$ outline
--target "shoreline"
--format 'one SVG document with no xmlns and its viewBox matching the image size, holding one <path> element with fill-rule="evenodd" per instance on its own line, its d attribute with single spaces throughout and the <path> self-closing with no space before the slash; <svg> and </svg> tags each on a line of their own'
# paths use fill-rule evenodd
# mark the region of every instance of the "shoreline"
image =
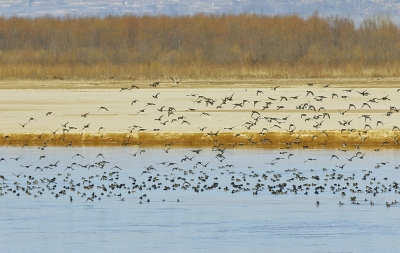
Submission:
<svg viewBox="0 0 400 253">
<path fill-rule="evenodd" d="M 218 147 L 225 148 L 230 147 L 291 148 L 332 148 L 345 149 L 350 148 L 359 149 L 360 147 L 375 148 L 389 147 L 392 148 L 400 147 L 396 136 L 397 131 L 393 131 L 394 136 L 388 135 L 388 131 L 360 131 L 356 130 L 348 131 L 329 130 L 325 131 L 310 131 L 300 130 L 291 133 L 287 132 L 270 132 L 266 133 L 252 132 L 224 132 L 220 133 L 216 136 L 212 136 L 207 133 L 155 132 L 121 133 L 83 133 L 61 134 L 43 133 L 39 134 L 35 133 L 0 133 L 0 146 L 31 147 L 42 148 L 60 146 L 70 147 L 79 146 L 139 146 L 154 147 L 161 146 L 165 147 L 169 146 L 180 147 Z"/>
<path fill-rule="evenodd" d="M 261 88 L 278 86 L 285 88 L 297 87 L 307 85 L 307 83 L 314 83 L 316 86 L 330 84 L 330 87 L 345 88 L 343 87 L 362 88 L 400 88 L 400 78 L 396 77 L 350 77 L 346 78 L 342 77 L 333 78 L 268 78 L 264 79 L 258 78 L 249 78 L 237 79 L 233 78 L 221 79 L 187 79 L 183 80 L 177 84 L 172 82 L 169 78 L 163 78 L 151 80 L 147 79 L 126 79 L 116 80 L 108 79 L 100 80 L 96 79 L 90 80 L 53 80 L 55 79 L 46 80 L 12 79 L 0 80 L 0 90 L 6 89 L 51 90 L 62 90 L 85 89 L 91 90 L 104 89 L 119 89 L 124 87 L 128 88 L 132 85 L 136 85 L 141 89 L 154 89 L 148 85 L 156 81 L 160 81 L 160 85 L 156 89 L 193 89 L 202 88 L 206 89 L 223 88 Z"/>
</svg>

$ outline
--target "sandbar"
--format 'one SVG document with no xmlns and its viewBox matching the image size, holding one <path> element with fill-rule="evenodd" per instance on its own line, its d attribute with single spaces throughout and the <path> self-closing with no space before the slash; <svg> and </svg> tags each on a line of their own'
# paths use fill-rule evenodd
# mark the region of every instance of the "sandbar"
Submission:
<svg viewBox="0 0 400 253">
<path fill-rule="evenodd" d="M 212 146 L 216 147 L 239 146 L 279 147 L 286 148 L 331 147 L 344 148 L 365 146 L 376 148 L 387 146 L 397 146 L 400 123 L 398 112 L 400 97 L 399 87 L 400 79 L 392 78 L 362 79 L 351 78 L 345 79 L 210 80 L 184 80 L 177 84 L 168 79 L 164 79 L 155 87 L 149 85 L 155 80 L 119 80 L 74 81 L 52 80 L 43 81 L 9 80 L 0 82 L 0 146 L 36 146 L 43 148 L 47 146 L 113 145 L 151 145 Z"/>
</svg>

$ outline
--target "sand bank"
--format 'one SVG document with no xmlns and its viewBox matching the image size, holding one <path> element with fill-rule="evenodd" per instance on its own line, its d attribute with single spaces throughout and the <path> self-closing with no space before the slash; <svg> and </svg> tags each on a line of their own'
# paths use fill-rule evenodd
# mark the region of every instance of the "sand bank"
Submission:
<svg viewBox="0 0 400 253">
<path fill-rule="evenodd" d="M 359 79 L 337 80 L 320 79 L 315 80 L 195 81 L 187 81 L 177 85 L 168 80 L 154 88 L 149 85 L 150 81 L 86 82 L 48 81 L 44 82 L 32 81 L 0 82 L 0 115 L 2 119 L 0 126 L 0 145 L 30 146 L 73 145 L 148 145 L 233 146 L 237 145 L 246 146 L 316 147 L 321 146 L 349 147 L 369 146 L 378 148 L 384 146 L 396 146 L 400 123 L 397 107 L 400 95 L 397 91 L 397 84 L 400 80 L 392 79 L 363 80 Z"/>
</svg>

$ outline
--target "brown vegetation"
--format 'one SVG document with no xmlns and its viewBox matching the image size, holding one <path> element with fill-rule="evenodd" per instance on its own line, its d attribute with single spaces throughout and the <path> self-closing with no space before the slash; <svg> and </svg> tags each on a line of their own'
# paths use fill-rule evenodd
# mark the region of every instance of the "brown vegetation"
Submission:
<svg viewBox="0 0 400 253">
<path fill-rule="evenodd" d="M 294 15 L 273 17 L 243 14 L 237 15 L 210 16 L 204 15 L 173 17 L 160 16 L 154 17 L 145 16 L 141 17 L 130 16 L 99 18 L 86 17 L 78 18 L 58 18 L 44 17 L 32 19 L 20 18 L 0 18 L 0 79 L 138 79 L 142 78 L 153 79 L 176 77 L 187 79 L 204 78 L 300 78 L 327 77 L 383 77 L 398 76 L 400 72 L 400 28 L 389 20 L 381 17 L 367 20 L 358 27 L 348 18 L 322 18 L 317 15 L 304 19 Z"/>
<path fill-rule="evenodd" d="M 302 130 L 294 134 L 286 132 L 271 132 L 267 134 L 261 134 L 257 132 L 227 132 L 221 133 L 217 136 L 210 136 L 203 133 L 153 132 L 145 132 L 130 134 L 125 133 L 87 134 L 80 133 L 64 135 L 65 134 L 52 134 L 20 133 L 0 134 L 0 146 L 43 146 L 44 149 L 47 146 L 133 146 L 137 145 L 146 146 L 160 146 L 164 147 L 172 142 L 174 146 L 204 147 L 208 146 L 212 147 L 221 144 L 222 147 L 231 147 L 235 145 L 243 147 L 279 148 L 343 148 L 341 144 L 345 143 L 349 146 L 360 146 L 360 140 L 358 131 L 353 132 L 347 131 L 343 132 L 336 130 L 326 131 L 329 137 L 323 134 L 319 131 L 309 130 L 310 131 Z M 365 136 L 363 147 L 376 148 L 389 147 L 393 148 L 398 147 L 398 142 L 390 139 L 387 135 L 387 131 L 377 130 L 370 130 Z M 249 138 L 262 139 L 268 138 L 268 142 L 250 142 Z"/>
</svg>

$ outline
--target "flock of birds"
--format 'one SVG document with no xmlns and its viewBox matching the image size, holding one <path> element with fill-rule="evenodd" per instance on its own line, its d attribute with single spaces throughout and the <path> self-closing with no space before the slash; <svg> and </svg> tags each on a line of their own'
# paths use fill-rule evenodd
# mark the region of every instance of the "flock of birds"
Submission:
<svg viewBox="0 0 400 253">
<path fill-rule="evenodd" d="M 399 129 L 395 121 L 386 120 L 399 111 L 392 103 L 390 94 L 377 98 L 367 90 L 343 89 L 330 95 L 324 91 L 329 85 L 311 89 L 317 85 L 308 84 L 304 94 L 289 96 L 279 92 L 280 86 L 271 87 L 267 90 L 257 89 L 244 89 L 240 94 L 230 93 L 224 96 L 212 93 L 207 95 L 192 93 L 185 95 L 195 106 L 186 109 L 174 105 L 180 98 L 170 98 L 167 104 L 160 105 L 156 103 L 163 95 L 163 90 L 158 88 L 162 82 L 155 82 L 149 85 L 155 90 L 148 102 L 135 98 L 129 103 L 132 107 L 139 103 L 145 103 L 145 107 L 138 110 L 136 114 L 144 114 L 155 107 L 159 114 L 144 127 L 139 123 L 127 127 L 128 137 L 120 143 L 129 153 L 120 155 L 117 160 L 107 158 L 107 154 L 99 153 L 88 158 L 82 152 L 66 157 L 77 149 L 68 137 L 71 131 L 82 132 L 93 127 L 90 121 L 79 127 L 67 123 L 60 123 L 61 128 L 51 132 L 51 138 L 45 141 L 38 147 L 31 145 L 28 139 L 20 148 L 9 134 L 4 136 L 3 144 L 18 155 L 0 158 L 0 196 L 32 196 L 36 198 L 49 194 L 55 198 L 71 201 L 95 202 L 110 198 L 126 201 L 134 199 L 141 204 L 150 203 L 153 191 L 192 191 L 197 194 L 209 191 L 218 191 L 233 194 L 240 194 L 248 192 L 254 196 L 265 194 L 279 195 L 294 194 L 312 195 L 333 194 L 339 196 L 338 205 L 352 204 L 357 205 L 364 204 L 375 205 L 375 197 L 384 194 L 400 194 L 398 179 L 385 176 L 380 178 L 375 176 L 376 172 L 383 169 L 393 169 L 395 177 L 399 166 L 393 166 L 387 162 L 368 162 L 368 152 L 378 152 L 386 143 L 397 144 Z M 161 149 L 143 148 L 140 141 L 132 141 L 129 133 L 163 131 L 162 126 L 171 125 L 197 129 L 209 138 L 211 146 L 206 148 L 180 148 L 172 142 L 165 141 Z M 302 145 L 301 135 L 296 135 L 297 130 L 309 128 L 328 139 L 327 130 L 338 129 L 344 132 L 355 133 L 357 143 L 351 147 L 345 142 L 331 156 L 303 157 L 308 154 L 307 145 Z M 235 161 L 234 147 L 244 145 L 269 145 L 274 143 L 268 138 L 269 132 L 282 131 L 298 136 L 293 142 L 285 142 L 281 148 L 264 152 L 273 155 L 274 159 L 266 160 L 267 156 L 260 152 L 253 161 Z M 228 123 L 237 122 L 236 126 L 221 122 L 219 129 L 208 129 L 207 120 L 214 121 L 231 110 L 237 110 L 246 116 L 241 123 L 235 117 Z M 365 150 L 361 149 L 371 129 L 383 129 L 387 134 L 381 146 Z M 62 138 L 65 144 L 65 150 L 59 159 L 51 157 L 46 153 L 51 143 L 52 138 Z M 236 143 L 223 143 L 218 137 L 221 132 L 232 132 L 235 136 Z M 17 123 L 25 129 L 38 119 L 31 117 L 25 123 Z M 94 133 L 106 135 L 108 127 L 99 126 Z M 129 92 L 140 87 L 133 85 L 128 88 L 123 87 L 118 92 Z M 98 111 L 111 112 L 112 108 L 99 104 Z M 350 103 L 352 97 L 365 99 L 359 104 Z M 358 162 L 364 162 L 361 168 L 346 170 Z M 295 108 L 288 108 L 290 100 L 300 101 Z M 388 207 L 396 205 L 398 201 L 394 200 L 383 203 Z M 243 138 L 242 132 L 253 132 L 258 134 Z M 79 117 L 90 118 L 92 113 L 82 112 Z M 353 111 L 359 113 L 362 109 L 361 117 L 353 118 Z M 56 113 L 49 111 L 44 115 L 57 117 Z M 296 144 L 304 149 L 292 149 Z M 146 117 L 154 117 L 154 110 Z M 323 204 L 317 199 L 316 206 Z M 321 103 L 329 99 L 332 103 Z M 180 83 L 172 78 L 175 85 Z M 362 128 L 352 128 L 353 124 Z M 154 201 L 167 201 L 159 199 Z"/>
<path fill-rule="evenodd" d="M 138 145 L 130 148 L 110 148 L 109 152 L 97 153 L 80 148 L 53 148 L 48 153 L 35 149 L 14 157 L 1 157 L 0 164 L 2 171 L 0 178 L 0 196 L 11 196 L 40 198 L 44 196 L 67 201 L 92 202 L 105 200 L 136 201 L 140 204 L 165 201 L 173 201 L 180 202 L 178 190 L 198 194 L 212 191 L 227 194 L 250 194 L 254 197 L 267 194 L 276 196 L 293 194 L 307 196 L 316 196 L 318 206 L 328 194 L 335 194 L 338 205 L 375 205 L 375 203 L 389 207 L 397 204 L 396 197 L 400 192 L 398 180 L 399 172 L 399 165 L 394 165 L 387 161 L 376 161 L 375 151 L 369 150 L 360 151 L 350 150 L 346 152 L 339 150 L 332 150 L 333 154 L 329 155 L 308 150 L 297 149 L 293 150 L 282 149 L 264 150 L 255 149 L 251 154 L 243 155 L 230 148 L 197 148 L 193 149 L 170 146 L 165 148 L 145 148 Z M 185 201 L 193 201 L 195 196 L 186 195 Z M 11 148 L 8 152 L 17 153 L 21 149 Z M 382 203 L 381 197 L 393 199 Z"/>
<path fill-rule="evenodd" d="M 399 123 L 396 116 L 398 112 L 395 94 L 387 92 L 379 96 L 374 95 L 373 89 L 349 89 L 331 88 L 327 85 L 319 86 L 310 83 L 299 89 L 297 95 L 290 95 L 284 87 L 276 86 L 265 89 L 249 88 L 237 89 L 229 89 L 228 94 L 222 95 L 212 89 L 190 89 L 183 98 L 179 94 L 164 94 L 165 89 L 159 89 L 162 82 L 154 82 L 149 85 L 155 89 L 145 89 L 141 86 L 135 85 L 120 88 L 116 94 L 110 94 L 110 98 L 127 104 L 124 110 L 130 110 L 129 114 L 113 106 L 112 101 L 105 101 L 109 104 L 100 104 L 92 111 L 82 111 L 76 114 L 62 115 L 57 111 L 47 111 L 40 119 L 36 117 L 27 117 L 25 122 L 16 122 L 16 130 L 27 133 L 36 131 L 31 128 L 40 123 L 45 130 L 36 139 L 45 146 L 57 139 L 66 145 L 73 146 L 75 140 L 70 134 L 99 134 L 104 137 L 109 133 L 117 133 L 128 137 L 121 141 L 126 145 L 141 143 L 131 135 L 136 133 L 177 132 L 201 133 L 214 142 L 221 133 L 232 135 L 229 141 L 217 145 L 262 145 L 279 144 L 268 136 L 277 132 L 292 136 L 291 140 L 278 140 L 280 144 L 293 145 L 310 142 L 303 137 L 300 130 L 309 131 L 311 140 L 322 139 L 329 140 L 329 131 L 339 131 L 353 145 L 362 145 L 371 139 L 369 132 L 380 131 L 381 145 L 398 145 Z M 4 134 L 3 145 L 12 146 L 17 141 Z M 58 126 L 52 125 L 56 118 L 61 118 Z M 34 140 L 25 139 L 25 146 Z M 344 148 L 348 143 L 344 140 L 342 144 Z M 115 128 L 125 125 L 124 130 Z M 175 84 L 181 83 L 171 78 Z M 104 116 L 109 116 L 108 120 L 104 120 Z M 144 102 L 142 98 L 148 96 Z M 130 93 L 122 95 L 125 91 Z M 47 116 L 52 119 L 47 121 Z M 123 101 L 129 97 L 129 101 Z"/>
</svg>

